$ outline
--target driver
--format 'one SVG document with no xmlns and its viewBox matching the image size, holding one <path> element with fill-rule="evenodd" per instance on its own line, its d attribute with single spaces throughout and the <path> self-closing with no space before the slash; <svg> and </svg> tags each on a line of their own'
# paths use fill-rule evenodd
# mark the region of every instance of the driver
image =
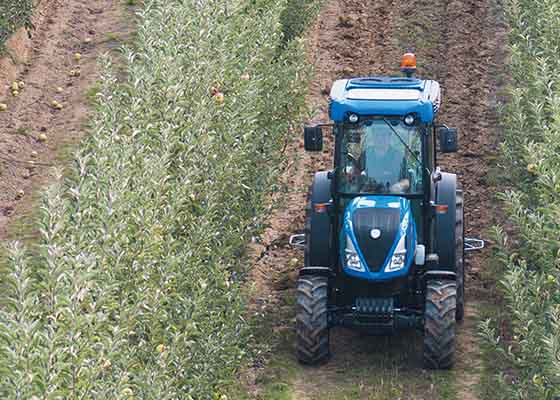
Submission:
<svg viewBox="0 0 560 400">
<path fill-rule="evenodd" d="M 385 190 L 393 192 L 399 192 L 406 191 L 410 185 L 408 179 L 401 179 L 404 168 L 403 161 L 403 154 L 400 153 L 391 146 L 392 133 L 389 126 L 377 125 L 372 124 L 365 127 L 361 143 L 360 167 L 362 171 L 361 175 L 366 176 L 374 184 L 378 186 L 382 186 Z"/>
</svg>

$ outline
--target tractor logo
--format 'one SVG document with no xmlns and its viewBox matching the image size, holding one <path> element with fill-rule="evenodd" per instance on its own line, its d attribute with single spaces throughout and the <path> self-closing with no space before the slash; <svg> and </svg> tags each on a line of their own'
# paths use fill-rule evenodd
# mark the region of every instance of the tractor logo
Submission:
<svg viewBox="0 0 560 400">
<path fill-rule="evenodd" d="M 376 239 L 380 238 L 381 234 L 381 230 L 376 228 L 370 231 L 370 235 L 372 239 Z"/>
</svg>

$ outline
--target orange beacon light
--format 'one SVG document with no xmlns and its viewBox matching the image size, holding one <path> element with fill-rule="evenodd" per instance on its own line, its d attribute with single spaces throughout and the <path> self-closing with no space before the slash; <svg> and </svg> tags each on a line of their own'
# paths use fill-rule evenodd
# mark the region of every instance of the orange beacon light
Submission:
<svg viewBox="0 0 560 400">
<path fill-rule="evenodd" d="M 417 67 L 416 62 L 416 57 L 414 53 L 412 53 L 408 52 L 403 55 L 400 66 L 401 71 L 408 77 L 411 77 L 414 72 L 415 72 Z"/>
</svg>

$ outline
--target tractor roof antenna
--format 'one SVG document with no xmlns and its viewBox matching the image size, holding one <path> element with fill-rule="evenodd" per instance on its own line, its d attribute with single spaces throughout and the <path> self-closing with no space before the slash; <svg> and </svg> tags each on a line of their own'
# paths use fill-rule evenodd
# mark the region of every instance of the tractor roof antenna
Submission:
<svg viewBox="0 0 560 400">
<path fill-rule="evenodd" d="M 416 65 L 416 58 L 415 54 L 411 52 L 408 52 L 403 55 L 400 66 L 401 72 L 402 72 L 407 76 L 405 77 L 411 78 L 414 73 L 415 73 L 417 68 Z"/>
</svg>

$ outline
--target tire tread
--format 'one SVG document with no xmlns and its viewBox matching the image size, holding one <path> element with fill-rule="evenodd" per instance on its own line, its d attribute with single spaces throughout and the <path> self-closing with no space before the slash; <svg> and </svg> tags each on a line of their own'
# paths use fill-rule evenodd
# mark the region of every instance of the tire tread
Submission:
<svg viewBox="0 0 560 400">
<path fill-rule="evenodd" d="M 456 309 L 457 291 L 456 282 L 452 281 L 436 280 L 427 282 L 424 330 L 424 349 L 423 356 L 425 366 L 430 369 L 448 369 L 452 367 L 455 347 L 455 333 L 456 323 L 455 319 Z"/>
<path fill-rule="evenodd" d="M 326 360 L 330 356 L 329 341 L 328 310 L 328 278 L 320 276 L 303 276 L 298 279 L 297 290 L 296 333 L 296 348 L 298 360 L 302 363 L 312 365 L 318 364 Z"/>
</svg>

